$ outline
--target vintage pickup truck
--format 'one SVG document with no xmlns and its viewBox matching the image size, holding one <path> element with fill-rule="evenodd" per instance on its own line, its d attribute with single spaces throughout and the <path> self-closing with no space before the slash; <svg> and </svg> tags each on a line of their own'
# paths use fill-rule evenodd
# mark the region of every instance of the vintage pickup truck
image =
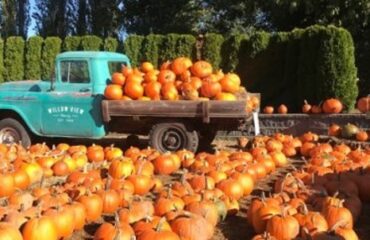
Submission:
<svg viewBox="0 0 370 240">
<path fill-rule="evenodd" d="M 110 101 L 104 99 L 103 93 L 112 73 L 120 69 L 123 65 L 130 66 L 129 58 L 123 54 L 104 52 L 81 52 L 77 51 L 61 53 L 56 57 L 54 73 L 49 80 L 8 82 L 0 85 L 0 143 L 20 142 L 26 146 L 30 145 L 33 136 L 93 139 L 99 139 L 132 134 L 148 136 L 150 145 L 161 151 L 173 151 L 184 148 L 195 151 L 200 143 L 210 142 L 218 129 L 236 129 L 241 122 L 251 123 L 252 115 L 245 112 L 245 99 L 234 101 Z"/>
</svg>

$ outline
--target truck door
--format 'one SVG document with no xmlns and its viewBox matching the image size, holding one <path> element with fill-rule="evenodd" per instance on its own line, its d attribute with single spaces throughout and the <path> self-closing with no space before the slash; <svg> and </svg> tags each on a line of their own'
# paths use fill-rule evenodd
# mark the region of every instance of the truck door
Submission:
<svg viewBox="0 0 370 240">
<path fill-rule="evenodd" d="M 92 93 L 92 89 L 93 83 L 91 77 L 91 73 L 88 59 L 82 59 L 80 60 L 62 60 L 57 63 L 57 71 L 56 76 L 55 89 L 47 93 L 45 99 L 43 100 L 42 121 L 42 130 L 44 134 L 49 136 L 80 137 L 93 137 L 93 135 L 95 124 L 93 107 L 95 98 Z"/>
</svg>

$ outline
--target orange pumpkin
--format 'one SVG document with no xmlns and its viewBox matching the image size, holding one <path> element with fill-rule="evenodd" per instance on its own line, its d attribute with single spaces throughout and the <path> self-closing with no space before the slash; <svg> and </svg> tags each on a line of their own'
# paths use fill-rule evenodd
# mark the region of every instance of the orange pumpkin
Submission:
<svg viewBox="0 0 370 240">
<path fill-rule="evenodd" d="M 305 113 L 310 113 L 312 108 L 312 106 L 306 101 L 308 100 L 304 100 L 304 105 L 302 107 L 302 112 Z"/>
<path fill-rule="evenodd" d="M 224 75 L 224 76 L 220 81 L 220 83 L 222 87 L 222 91 L 230 93 L 235 93 L 239 91 L 241 82 L 239 77 L 237 74 L 233 73 L 231 73 Z"/>
<path fill-rule="evenodd" d="M 367 141 L 369 137 L 367 132 L 362 130 L 360 131 L 356 134 L 356 138 L 357 140 L 362 142 Z"/>
<path fill-rule="evenodd" d="M 176 79 L 176 76 L 174 72 L 170 70 L 161 70 L 158 75 L 158 82 L 162 83 L 160 84 L 170 83 L 174 83 Z"/>
<path fill-rule="evenodd" d="M 274 107 L 272 106 L 265 106 L 263 110 L 264 113 L 267 114 L 272 114 L 274 111 Z"/>
<path fill-rule="evenodd" d="M 287 114 L 288 113 L 288 109 L 286 105 L 282 104 L 278 107 L 278 113 L 283 114 Z"/>
<path fill-rule="evenodd" d="M 122 73 L 116 72 L 114 74 L 113 72 L 112 79 L 112 83 L 115 84 L 122 86 L 124 85 L 126 79 L 124 75 Z"/>
<path fill-rule="evenodd" d="M 212 98 L 217 96 L 217 94 L 220 94 L 222 90 L 220 83 L 211 81 L 203 81 L 203 83 L 200 90 L 201 91 L 201 95 L 208 98 Z"/>
<path fill-rule="evenodd" d="M 108 100 L 119 100 L 121 99 L 123 95 L 123 91 L 121 85 L 114 84 L 110 84 L 105 88 L 104 95 Z"/>
<path fill-rule="evenodd" d="M 357 109 L 361 111 L 359 112 L 365 113 L 369 111 L 370 111 L 370 97 L 366 96 L 367 97 L 363 97 L 358 100 L 357 105 Z"/>
<path fill-rule="evenodd" d="M 211 64 L 209 62 L 200 60 L 194 63 L 191 68 L 191 71 L 193 75 L 200 78 L 204 78 L 209 76 L 213 73 L 213 69 Z"/>
<path fill-rule="evenodd" d="M 155 69 L 154 68 L 154 67 L 152 63 L 145 61 L 146 62 L 142 62 L 140 66 L 140 70 L 145 73 L 147 73 Z"/>
<path fill-rule="evenodd" d="M 172 71 L 177 75 L 180 75 L 184 73 L 192 66 L 192 62 L 189 58 L 185 57 L 181 57 L 177 58 L 172 62 L 171 67 Z"/>
<path fill-rule="evenodd" d="M 144 94 L 144 90 L 143 86 L 139 83 L 135 82 L 127 82 L 124 88 L 124 91 L 126 95 L 132 99 L 137 99 L 141 98 Z"/>
<path fill-rule="evenodd" d="M 331 98 L 324 101 L 322 109 L 323 109 L 324 113 L 334 114 L 342 112 L 343 108 L 343 106 L 341 102 L 337 99 L 333 98 Z"/>
<path fill-rule="evenodd" d="M 331 136 L 339 137 L 341 134 L 341 127 L 339 125 L 335 124 L 331 124 L 328 130 L 328 135 Z"/>
</svg>

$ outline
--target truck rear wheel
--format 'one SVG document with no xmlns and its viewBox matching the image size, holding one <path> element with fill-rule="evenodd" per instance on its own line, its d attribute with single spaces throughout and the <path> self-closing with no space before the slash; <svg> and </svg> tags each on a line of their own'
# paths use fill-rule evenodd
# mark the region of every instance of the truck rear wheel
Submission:
<svg viewBox="0 0 370 240">
<path fill-rule="evenodd" d="M 27 147 L 31 145 L 31 139 L 29 134 L 25 127 L 18 121 L 14 119 L 11 118 L 7 118 L 0 121 L 0 143 L 10 144 L 11 143 L 20 143 L 25 147 Z"/>
<path fill-rule="evenodd" d="M 199 143 L 199 137 L 197 131 L 191 129 L 187 129 L 183 123 L 161 123 L 153 126 L 150 132 L 149 140 L 149 144 L 154 148 L 161 152 L 171 151 L 172 152 L 177 151 L 182 149 L 186 149 L 195 152 L 197 151 Z"/>
</svg>

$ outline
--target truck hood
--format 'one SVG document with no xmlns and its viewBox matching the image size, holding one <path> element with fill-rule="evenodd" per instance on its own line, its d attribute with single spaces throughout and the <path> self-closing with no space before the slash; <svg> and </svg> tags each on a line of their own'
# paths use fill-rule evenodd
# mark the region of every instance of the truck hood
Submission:
<svg viewBox="0 0 370 240">
<path fill-rule="evenodd" d="M 45 91 L 50 88 L 50 82 L 42 81 L 38 80 L 36 81 L 32 80 L 28 80 L 26 81 L 18 81 L 8 82 L 0 84 L 0 91 L 7 91 L 7 92 L 12 91 L 33 92 L 40 92 Z"/>
</svg>

